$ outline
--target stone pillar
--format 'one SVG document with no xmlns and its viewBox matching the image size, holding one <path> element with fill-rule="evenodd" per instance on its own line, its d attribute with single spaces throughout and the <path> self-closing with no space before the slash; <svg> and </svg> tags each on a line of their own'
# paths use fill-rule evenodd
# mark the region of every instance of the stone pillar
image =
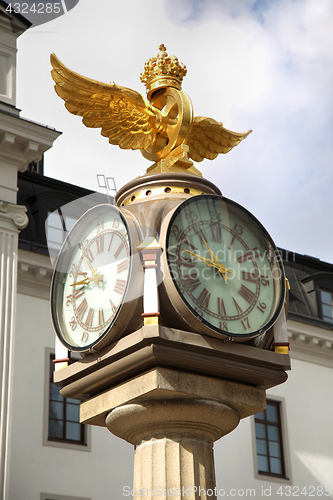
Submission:
<svg viewBox="0 0 333 500">
<path fill-rule="evenodd" d="M 215 484 L 215 474 L 213 450 L 213 442 L 232 431 L 239 424 L 239 416 L 236 410 L 229 406 L 216 401 L 201 399 L 185 399 L 176 399 L 153 400 L 119 406 L 110 412 L 106 419 L 106 425 L 111 432 L 121 438 L 135 445 L 134 472 L 134 480 L 133 484 L 134 496 L 152 498 L 156 496 L 207 500 L 206 499 L 216 500 Z"/>
<path fill-rule="evenodd" d="M 213 443 L 236 428 L 240 420 L 263 410 L 266 406 L 266 395 L 264 389 L 215 377 L 162 367 L 157 367 L 150 370 L 91 397 L 80 404 L 80 421 L 85 424 L 105 426 L 115 435 L 135 446 L 133 491 L 138 498 L 170 497 L 197 500 L 216 500 Z"/>
<path fill-rule="evenodd" d="M 13 354 L 16 308 L 17 278 L 17 268 L 18 238 L 19 230 L 24 228 L 28 223 L 28 218 L 26 214 L 26 207 L 0 201 L 0 385 L 1 389 L 0 404 L 0 497 L 6 500 L 7 496 L 6 492 L 8 477 L 8 459 L 10 440 L 11 400 L 13 369 Z"/>
</svg>

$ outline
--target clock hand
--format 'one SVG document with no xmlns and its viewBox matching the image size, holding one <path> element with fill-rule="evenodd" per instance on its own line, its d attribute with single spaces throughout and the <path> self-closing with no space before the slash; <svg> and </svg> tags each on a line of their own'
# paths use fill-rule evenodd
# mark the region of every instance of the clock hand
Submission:
<svg viewBox="0 0 333 500">
<path fill-rule="evenodd" d="M 98 283 L 100 287 L 103 285 L 103 275 L 94 274 L 96 275 L 90 278 L 88 277 L 83 280 L 76 282 L 75 282 L 69 286 L 84 285 L 89 285 L 91 282 Z"/>
<path fill-rule="evenodd" d="M 72 285 L 71 283 L 70 286 L 83 285 L 88 285 L 90 282 L 90 278 L 84 278 L 86 279 L 76 282 L 75 281 Z"/>
<path fill-rule="evenodd" d="M 211 256 L 212 261 L 218 262 L 217 258 L 216 257 L 208 245 L 207 241 L 202 237 L 202 240 L 204 243 Z"/>
<path fill-rule="evenodd" d="M 218 258 L 213 252 L 210 248 L 207 242 L 203 237 L 202 239 L 205 245 L 211 256 L 211 260 L 216 263 L 218 267 L 220 267 L 228 272 L 228 274 L 232 274 L 232 272 L 231 271 L 226 269 L 224 265 L 221 263 L 220 263 Z"/>
<path fill-rule="evenodd" d="M 218 259 L 213 253 L 205 242 L 206 245 L 211 255 L 214 259 L 210 258 L 210 259 L 203 257 L 195 253 L 182 248 L 182 250 L 186 252 L 200 260 L 210 267 L 214 267 L 223 275 L 225 282 L 226 282 L 228 278 L 226 274 L 232 275 L 232 271 L 226 268 L 223 264 L 218 261 Z"/>
<path fill-rule="evenodd" d="M 88 264 L 88 265 L 90 268 L 93 276 L 95 276 L 97 273 L 97 268 L 94 269 L 88 259 L 86 257 L 86 260 Z"/>
<path fill-rule="evenodd" d="M 197 259 L 202 261 L 208 265 L 209 266 L 215 266 L 214 260 L 206 258 L 199 255 L 195 253 L 182 248 L 181 250 L 182 250 L 197 258 Z"/>
<path fill-rule="evenodd" d="M 207 242 L 203 237 L 202 239 L 211 256 L 213 262 L 215 262 L 216 266 L 216 267 L 218 270 L 223 276 L 226 282 L 228 278 L 226 275 L 227 274 L 232 275 L 232 271 L 228 269 L 221 263 L 220 263 L 218 258 L 213 252 L 210 248 Z"/>
<path fill-rule="evenodd" d="M 86 259 L 87 263 L 91 270 L 93 278 L 94 277 L 98 277 L 102 279 L 98 279 L 98 281 L 95 280 L 94 282 L 96 283 L 98 282 L 100 289 L 103 285 L 103 275 L 97 275 L 97 268 L 93 268 L 93 267 L 87 258 Z"/>
</svg>

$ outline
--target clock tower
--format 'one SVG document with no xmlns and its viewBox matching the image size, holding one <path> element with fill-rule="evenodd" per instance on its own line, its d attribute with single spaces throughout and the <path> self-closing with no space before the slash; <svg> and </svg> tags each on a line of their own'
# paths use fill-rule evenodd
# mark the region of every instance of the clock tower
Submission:
<svg viewBox="0 0 333 500">
<path fill-rule="evenodd" d="M 51 311 L 57 337 L 64 349 L 81 352 L 82 360 L 55 372 L 55 381 L 64 397 L 81 399 L 81 422 L 107 427 L 110 431 L 135 446 L 133 495 L 145 490 L 156 493 L 162 488 L 165 496 L 184 496 L 184 491 L 190 491 L 193 498 L 200 488 L 202 498 L 216 498 L 213 452 L 213 442 L 235 429 L 241 419 L 261 411 L 266 407 L 265 390 L 287 380 L 286 370 L 290 369 L 286 324 L 288 288 L 280 255 L 270 235 L 255 216 L 235 202 L 224 197 L 218 188 L 203 176 L 193 163 L 228 152 L 249 135 L 231 132 L 211 118 L 193 117 L 192 102 L 180 88 L 187 68 L 160 45 L 158 56 L 147 61 L 141 79 L 147 88 L 147 100 L 135 91 L 113 84 L 107 85 L 88 79 L 69 70 L 52 54 L 51 59 L 56 91 L 71 113 L 81 116 L 87 127 L 100 127 L 110 143 L 125 148 L 137 149 L 152 162 L 145 174 L 123 186 L 116 195 L 116 206 L 100 205 L 89 211 L 78 221 L 67 237 L 57 262 L 52 284 Z M 60 355 L 57 363 L 62 366 L 67 356 Z"/>
</svg>

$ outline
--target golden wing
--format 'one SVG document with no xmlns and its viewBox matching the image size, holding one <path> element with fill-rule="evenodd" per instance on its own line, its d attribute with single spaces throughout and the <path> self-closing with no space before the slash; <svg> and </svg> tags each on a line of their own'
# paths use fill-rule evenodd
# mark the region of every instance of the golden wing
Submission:
<svg viewBox="0 0 333 500">
<path fill-rule="evenodd" d="M 51 72 L 52 77 L 55 82 L 55 91 L 65 102 L 65 107 L 70 113 L 83 117 L 82 121 L 85 126 L 95 128 L 101 128 L 101 134 L 109 139 L 110 144 L 118 145 L 123 149 L 145 149 L 153 145 L 156 140 L 157 133 L 163 131 L 161 126 L 162 120 L 161 112 L 144 99 L 142 95 L 137 92 L 127 88 L 100 82 L 82 76 L 68 69 L 53 53 L 49 59 L 53 68 Z"/>
<path fill-rule="evenodd" d="M 221 121 L 220 123 L 211 118 L 201 117 L 195 117 L 193 123 L 191 131 L 187 141 L 189 148 L 189 156 L 195 161 L 200 162 L 205 158 L 212 160 L 222 153 L 224 154 L 228 152 L 237 145 L 253 131 L 251 130 L 244 133 L 236 133 L 228 130 L 223 127 Z"/>
</svg>

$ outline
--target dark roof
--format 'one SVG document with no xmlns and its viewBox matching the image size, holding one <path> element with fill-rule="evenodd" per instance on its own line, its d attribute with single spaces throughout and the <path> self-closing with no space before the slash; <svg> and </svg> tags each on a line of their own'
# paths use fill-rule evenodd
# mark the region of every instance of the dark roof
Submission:
<svg viewBox="0 0 333 500">
<path fill-rule="evenodd" d="M 290 284 L 289 299 L 289 309 L 288 318 L 312 324 L 316 326 L 333 330 L 333 323 L 323 320 L 319 292 L 321 290 L 325 290 L 333 292 L 333 264 L 327 263 L 313 257 L 299 254 L 285 250 L 281 250 L 285 271 Z"/>
<path fill-rule="evenodd" d="M 96 205 L 108 202 L 106 195 L 51 178 L 45 176 L 35 172 L 27 171 L 18 173 L 18 190 L 17 204 L 26 206 L 29 219 L 29 225 L 19 233 L 19 248 L 28 250 L 48 255 L 45 224 L 49 213 L 59 209 L 65 213 L 77 219 L 90 208 Z"/>
<path fill-rule="evenodd" d="M 14 8 L 10 13 L 7 9 L 10 3 L 0 0 L 0 16 L 8 19 L 10 23 L 13 32 L 21 34 L 27 30 L 32 24 L 31 22 L 19 13 L 14 11 Z M 14 2 L 11 4 L 14 5 Z"/>
</svg>

